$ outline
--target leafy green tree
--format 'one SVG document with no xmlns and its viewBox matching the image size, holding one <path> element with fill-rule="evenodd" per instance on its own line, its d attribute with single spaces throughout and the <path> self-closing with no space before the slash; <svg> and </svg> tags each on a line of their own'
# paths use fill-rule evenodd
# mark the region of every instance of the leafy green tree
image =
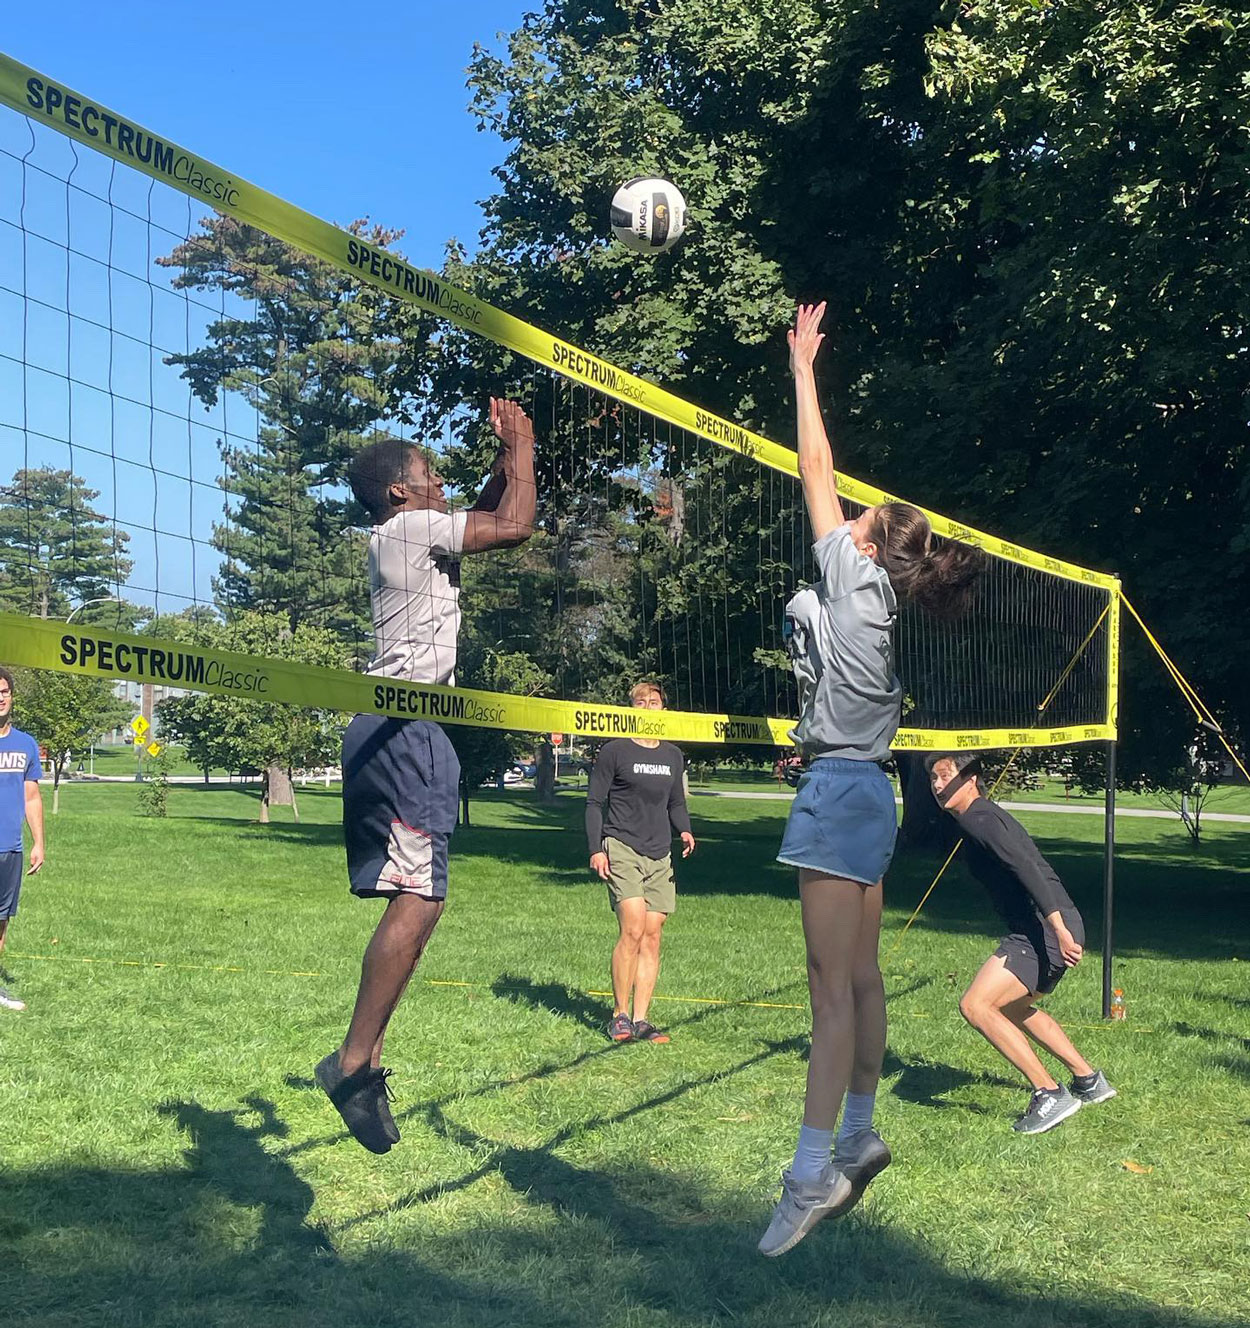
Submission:
<svg viewBox="0 0 1250 1328">
<path fill-rule="evenodd" d="M 189 759 L 202 768 L 216 767 L 232 771 L 254 769 L 263 772 L 259 820 L 268 823 L 271 803 L 284 803 L 296 807 L 291 777 L 295 769 L 329 765 L 338 762 L 345 717 L 335 711 L 277 704 L 211 693 L 191 693 L 162 700 L 157 709 L 162 737 L 184 743 Z M 324 667 L 344 667 L 344 646 L 332 631 L 302 623 L 292 627 L 284 617 L 242 610 L 226 623 L 199 623 L 194 629 L 194 639 L 202 647 L 287 659 Z"/>
<path fill-rule="evenodd" d="M 386 414 L 403 419 L 403 404 L 392 401 L 390 375 L 405 336 L 414 334 L 414 315 L 330 266 L 229 217 L 206 218 L 200 231 L 157 262 L 175 271 L 173 286 L 218 292 L 230 297 L 225 312 L 209 326 L 204 345 L 188 354 L 171 356 L 199 400 L 214 406 L 225 393 L 251 405 L 259 419 L 255 443 L 231 435 L 219 441 L 229 518 L 214 527 L 213 544 L 225 556 L 214 584 L 218 602 L 228 616 L 240 610 L 284 614 L 294 626 L 306 622 L 327 627 L 355 648 L 358 659 L 369 654 L 370 633 L 363 536 L 356 530 L 343 481 L 348 460 Z M 400 234 L 357 223 L 352 229 L 373 245 L 389 246 Z"/>
<path fill-rule="evenodd" d="M 79 751 L 128 719 L 131 709 L 114 695 L 112 683 L 107 680 L 49 670 L 23 669 L 16 671 L 18 685 L 15 689 L 14 722 L 33 736 L 46 753 L 53 780 L 52 814 L 59 813 L 59 791 L 66 765 L 75 750 Z"/>
<path fill-rule="evenodd" d="M 0 489 L 0 608 L 44 618 L 64 618 L 76 607 L 95 600 L 112 598 L 126 582 L 133 565 L 126 552 L 130 536 L 94 506 L 100 492 L 87 486 L 83 479 L 69 471 L 44 467 L 18 469 L 9 484 Z"/>
<path fill-rule="evenodd" d="M 619 5 L 613 0 L 551 0 L 513 32 L 502 54 L 478 51 L 470 74 L 477 112 L 508 146 L 478 257 L 449 252 L 447 274 L 492 300 L 777 438 L 791 431 L 783 332 L 795 298 L 829 298 L 826 404 L 845 467 L 974 523 L 1064 556 L 1114 570 L 1229 730 L 1250 733 L 1250 681 L 1240 663 L 1250 645 L 1250 469 L 1245 466 L 1248 298 L 1244 140 L 1250 121 L 1241 87 L 1250 17 L 1237 5 L 1182 3 L 1151 9 L 1123 0 L 1059 5 L 998 0 L 963 8 L 910 0 L 886 7 L 859 0 L 715 0 Z M 1123 780 L 1165 781 L 1190 740 L 1190 720 L 1155 661 L 1134 645 L 1125 651 Z M 619 180 L 648 171 L 674 178 L 691 201 L 689 234 L 672 253 L 643 261 L 607 241 L 606 204 Z M 464 334 L 411 350 L 437 409 L 473 397 L 508 358 Z M 725 552 L 730 595 L 772 582 L 743 549 Z M 746 520 L 750 505 L 734 494 L 732 516 Z"/>
</svg>

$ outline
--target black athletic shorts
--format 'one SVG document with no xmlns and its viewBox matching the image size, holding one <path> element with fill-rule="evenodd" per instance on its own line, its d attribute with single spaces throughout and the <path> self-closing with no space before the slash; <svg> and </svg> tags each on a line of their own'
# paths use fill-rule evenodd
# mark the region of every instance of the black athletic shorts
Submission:
<svg viewBox="0 0 1250 1328">
<path fill-rule="evenodd" d="M 23 877 L 24 856 L 21 851 L 0 853 L 0 921 L 16 916 Z"/>
<path fill-rule="evenodd" d="M 1013 933 L 1004 937 L 994 953 L 1004 958 L 1006 969 L 1026 986 L 1030 992 L 1043 995 L 1053 992 L 1067 970 L 1052 929 L 1039 924 L 1038 928 L 1025 933 Z M 1084 930 L 1080 915 L 1074 914 L 1063 914 L 1065 924 L 1079 944 L 1084 945 Z"/>
<path fill-rule="evenodd" d="M 342 764 L 344 833 L 351 891 L 361 897 L 390 897 L 410 892 L 432 900 L 446 899 L 448 881 L 448 841 L 457 820 L 460 766 L 456 753 L 441 726 L 428 721 L 404 721 L 362 714 L 353 717 L 344 738 Z"/>
</svg>

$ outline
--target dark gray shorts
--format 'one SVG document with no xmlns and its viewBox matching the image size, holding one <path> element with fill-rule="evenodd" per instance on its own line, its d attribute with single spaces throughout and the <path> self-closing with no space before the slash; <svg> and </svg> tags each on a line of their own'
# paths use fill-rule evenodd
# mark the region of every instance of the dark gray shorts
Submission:
<svg viewBox="0 0 1250 1328">
<path fill-rule="evenodd" d="M 460 766 L 455 752 L 441 726 L 428 721 L 404 721 L 364 714 L 353 717 L 343 740 L 343 820 L 351 892 L 362 897 L 390 897 L 410 892 L 432 900 L 446 899 L 448 883 L 448 841 L 457 819 Z"/>
<path fill-rule="evenodd" d="M 1036 931 L 1009 934 L 1002 939 L 994 953 L 1004 958 L 1006 969 L 1026 986 L 1030 992 L 1042 995 L 1052 993 L 1068 970 L 1050 927 L 1041 927 Z M 1084 930 L 1080 916 L 1064 914 L 1064 922 L 1079 944 L 1084 945 Z"/>
</svg>

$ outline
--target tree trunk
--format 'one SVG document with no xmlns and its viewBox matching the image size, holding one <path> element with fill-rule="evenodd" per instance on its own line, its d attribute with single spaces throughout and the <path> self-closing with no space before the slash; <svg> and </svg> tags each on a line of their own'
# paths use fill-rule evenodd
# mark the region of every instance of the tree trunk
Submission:
<svg viewBox="0 0 1250 1328">
<path fill-rule="evenodd" d="M 555 782 L 554 749 L 548 740 L 539 745 L 537 753 L 537 769 L 535 784 L 538 800 L 542 803 L 553 803 L 555 799 Z"/>
<path fill-rule="evenodd" d="M 285 805 L 294 806 L 294 791 L 289 771 L 281 765 L 272 763 L 265 768 L 265 783 L 268 794 L 268 800 L 271 806 Z"/>
<path fill-rule="evenodd" d="M 462 776 L 460 782 L 461 811 L 458 823 L 467 828 L 471 826 L 470 815 L 470 792 L 468 783 Z"/>
<path fill-rule="evenodd" d="M 262 778 L 262 785 L 259 820 L 260 824 L 268 824 L 270 820 L 269 812 L 270 792 L 270 781 L 271 769 L 266 769 Z"/>
<path fill-rule="evenodd" d="M 54 762 L 53 769 L 53 789 L 52 814 L 55 815 L 59 813 L 59 795 L 61 778 L 63 767 L 63 762 Z"/>
</svg>

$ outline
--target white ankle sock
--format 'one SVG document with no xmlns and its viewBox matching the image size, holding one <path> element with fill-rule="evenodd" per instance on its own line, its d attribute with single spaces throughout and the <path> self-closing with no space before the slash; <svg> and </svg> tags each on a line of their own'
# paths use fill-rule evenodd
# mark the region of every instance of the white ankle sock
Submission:
<svg viewBox="0 0 1250 1328">
<path fill-rule="evenodd" d="M 847 1093 L 840 1127 L 838 1131 L 838 1140 L 843 1141 L 859 1131 L 871 1127 L 873 1118 L 876 1091 L 866 1094 Z"/>
<path fill-rule="evenodd" d="M 802 1181 L 815 1181 L 830 1161 L 833 1136 L 833 1131 L 813 1128 L 803 1124 L 800 1129 L 796 1153 L 790 1169 L 795 1179 Z"/>
</svg>

